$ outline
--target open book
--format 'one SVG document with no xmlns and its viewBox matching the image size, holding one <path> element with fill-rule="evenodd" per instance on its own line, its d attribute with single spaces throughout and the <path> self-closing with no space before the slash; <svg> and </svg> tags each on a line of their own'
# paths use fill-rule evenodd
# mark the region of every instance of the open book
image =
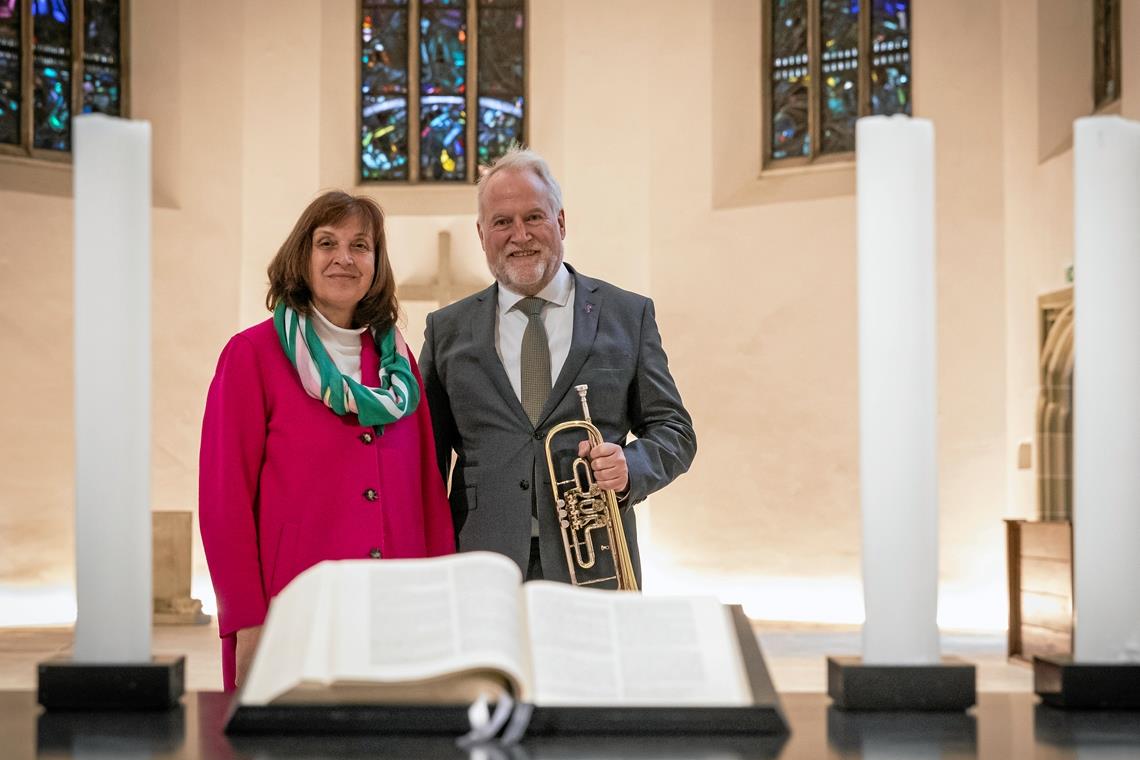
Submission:
<svg viewBox="0 0 1140 760">
<path fill-rule="evenodd" d="M 241 706 L 341 704 L 468 704 L 482 694 L 492 700 L 506 689 L 518 701 L 553 707 L 741 707 L 754 705 L 754 693 L 730 610 L 713 597 L 658 597 L 580 588 L 549 582 L 522 583 L 517 565 L 495 553 L 476 552 L 431 559 L 323 562 L 300 575 L 273 600 L 253 664 L 237 700 Z"/>
</svg>

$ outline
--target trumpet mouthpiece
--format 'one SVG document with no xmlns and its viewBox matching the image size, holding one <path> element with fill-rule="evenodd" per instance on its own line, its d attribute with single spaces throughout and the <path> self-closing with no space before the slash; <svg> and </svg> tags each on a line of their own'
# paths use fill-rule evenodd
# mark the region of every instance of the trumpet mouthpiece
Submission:
<svg viewBox="0 0 1140 760">
<path fill-rule="evenodd" d="M 574 386 L 579 396 L 583 414 L 584 421 L 589 422 L 591 421 L 589 410 L 586 397 L 588 388 L 587 383 Z"/>
</svg>

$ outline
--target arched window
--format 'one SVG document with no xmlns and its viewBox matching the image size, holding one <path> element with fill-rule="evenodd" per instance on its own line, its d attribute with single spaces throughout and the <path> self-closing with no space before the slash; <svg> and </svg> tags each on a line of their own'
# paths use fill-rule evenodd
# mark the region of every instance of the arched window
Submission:
<svg viewBox="0 0 1140 760">
<path fill-rule="evenodd" d="M 1097 110 L 1119 99 L 1121 94 L 1121 15 L 1120 0 L 1094 0 L 1094 105 Z"/>
<path fill-rule="evenodd" d="M 855 121 L 860 115 L 911 113 L 911 0 L 763 0 L 764 70 L 763 83 L 764 123 L 764 154 L 766 166 L 791 166 L 826 159 L 850 160 L 855 147 Z"/>
<path fill-rule="evenodd" d="M 360 178 L 362 182 L 390 181 L 413 182 L 472 182 L 479 169 L 501 155 L 513 141 L 525 141 L 525 0 L 360 0 Z"/>
<path fill-rule="evenodd" d="M 74 113 L 99 112 L 117 116 L 126 114 L 127 100 L 126 78 L 123 65 L 127 7 L 121 0 L 0 0 L 0 153 L 68 161 L 71 147 L 71 118 Z"/>
</svg>

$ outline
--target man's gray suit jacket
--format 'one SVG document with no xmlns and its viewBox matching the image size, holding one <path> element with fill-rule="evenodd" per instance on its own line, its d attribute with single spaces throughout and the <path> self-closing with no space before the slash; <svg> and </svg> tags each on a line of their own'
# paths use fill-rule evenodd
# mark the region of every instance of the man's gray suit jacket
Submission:
<svg viewBox="0 0 1140 760">
<path fill-rule="evenodd" d="M 547 580 L 570 580 L 543 446 L 547 430 L 561 422 L 583 418 L 576 385 L 586 383 L 592 420 L 607 441 L 623 445 L 629 472 L 629 492 L 621 511 L 634 566 L 640 582 L 640 566 L 632 506 L 687 471 L 696 453 L 693 424 L 669 371 L 650 299 L 580 274 L 566 264 L 575 279 L 573 335 L 570 350 L 536 426 L 531 423 L 513 389 L 496 350 L 495 339 L 498 288 L 497 284 L 428 315 L 420 366 L 435 433 L 436 454 L 446 484 L 453 451 L 456 455 L 449 496 L 459 551 L 490 550 L 509 556 L 526 572 L 530 548 L 532 500 L 538 512 L 542 571 Z M 567 477 L 572 451 L 560 450 L 559 480 Z M 567 450 L 586 437 L 561 434 L 555 438 Z M 625 442 L 630 431 L 637 439 Z"/>
</svg>

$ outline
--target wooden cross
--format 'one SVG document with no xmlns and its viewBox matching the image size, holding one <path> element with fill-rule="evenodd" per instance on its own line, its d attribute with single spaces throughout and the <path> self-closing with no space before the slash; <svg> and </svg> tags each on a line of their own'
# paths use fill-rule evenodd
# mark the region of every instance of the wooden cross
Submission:
<svg viewBox="0 0 1140 760">
<path fill-rule="evenodd" d="M 471 281 L 462 282 L 453 279 L 451 267 L 451 237 L 449 231 L 439 231 L 438 236 L 438 275 L 428 283 L 416 284 L 405 283 L 398 286 L 397 294 L 400 301 L 411 302 L 433 302 L 442 307 L 484 288 L 487 283 Z"/>
</svg>

